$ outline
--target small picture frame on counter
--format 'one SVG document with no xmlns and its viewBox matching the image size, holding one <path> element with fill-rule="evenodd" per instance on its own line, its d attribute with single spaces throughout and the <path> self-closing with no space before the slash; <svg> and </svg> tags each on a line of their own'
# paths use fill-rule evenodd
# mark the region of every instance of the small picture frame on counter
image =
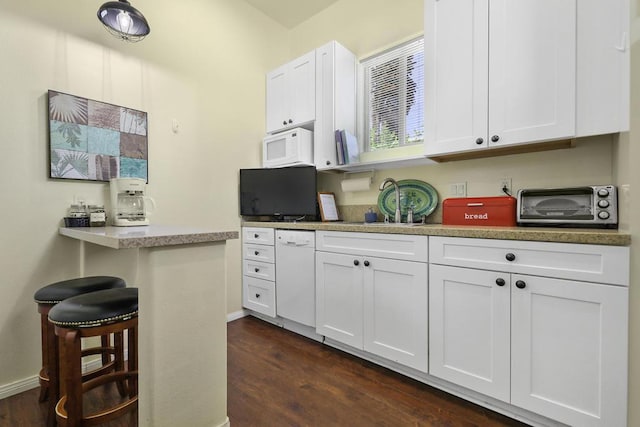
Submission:
<svg viewBox="0 0 640 427">
<path fill-rule="evenodd" d="M 321 219 L 323 222 L 334 221 L 339 221 L 339 216 L 335 200 L 335 195 L 331 192 L 318 192 L 318 201 Z"/>
</svg>

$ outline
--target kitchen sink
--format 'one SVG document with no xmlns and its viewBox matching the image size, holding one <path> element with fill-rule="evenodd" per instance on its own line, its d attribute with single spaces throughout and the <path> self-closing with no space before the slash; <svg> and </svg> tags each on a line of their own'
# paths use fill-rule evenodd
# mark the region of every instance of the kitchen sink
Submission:
<svg viewBox="0 0 640 427">
<path fill-rule="evenodd" d="M 422 226 L 427 224 L 419 223 L 397 223 L 391 222 L 387 223 L 381 222 L 368 223 L 364 222 L 355 222 L 351 224 L 358 225 L 362 225 L 376 227 L 405 227 Z"/>
</svg>

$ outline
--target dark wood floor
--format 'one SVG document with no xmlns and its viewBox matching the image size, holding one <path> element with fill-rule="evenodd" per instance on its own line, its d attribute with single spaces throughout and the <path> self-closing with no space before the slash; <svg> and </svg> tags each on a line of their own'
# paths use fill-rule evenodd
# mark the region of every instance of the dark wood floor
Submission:
<svg viewBox="0 0 640 427">
<path fill-rule="evenodd" d="M 426 426 L 468 427 L 475 426 L 521 426 L 525 425 L 363 360 L 251 317 L 247 317 L 228 323 L 228 413 L 232 427 L 261 426 Z"/>
<path fill-rule="evenodd" d="M 520 423 L 340 351 L 251 317 L 247 317 L 228 323 L 228 413 L 232 427 L 347 426 L 351 427 L 366 426 L 436 426 L 459 427 L 525 426 Z M 45 427 L 46 404 L 38 402 L 38 388 L 0 401 L 0 427 Z M 85 404 L 96 409 L 119 398 L 115 386 L 111 385 L 91 391 L 85 400 Z M 135 427 L 135 417 L 127 416 L 119 420 L 104 424 L 104 427 Z"/>
<path fill-rule="evenodd" d="M 47 403 L 38 403 L 39 389 L 37 388 L 23 393 L 0 400 L 0 427 L 46 427 L 46 421 Z M 106 406 L 110 406 L 121 401 L 114 383 L 96 388 L 87 393 L 84 400 L 85 407 L 89 413 L 96 411 Z M 119 419 L 108 423 L 101 424 L 102 427 L 133 427 L 137 425 L 137 414 L 127 414 Z"/>
</svg>

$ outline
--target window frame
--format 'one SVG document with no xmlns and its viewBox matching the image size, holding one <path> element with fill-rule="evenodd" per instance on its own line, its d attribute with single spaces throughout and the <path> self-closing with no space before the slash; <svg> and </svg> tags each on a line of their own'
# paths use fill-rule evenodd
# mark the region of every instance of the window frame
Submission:
<svg viewBox="0 0 640 427">
<path fill-rule="evenodd" d="M 369 100 L 370 92 L 366 74 L 366 70 L 369 62 L 373 61 L 383 56 L 389 56 L 389 61 L 394 58 L 393 54 L 397 51 L 396 58 L 406 58 L 407 54 L 406 50 L 409 45 L 419 43 L 418 51 L 424 52 L 424 36 L 420 35 L 394 45 L 388 48 L 359 60 L 357 66 L 357 133 L 359 140 L 363 141 L 362 146 L 363 152 L 369 153 L 374 152 L 385 152 L 402 148 L 420 145 L 424 143 L 424 137 L 425 133 L 424 124 L 424 117 L 422 117 L 422 139 L 418 141 L 407 143 L 407 114 L 399 114 L 398 137 L 398 145 L 393 147 L 371 150 L 370 136 L 369 115 L 370 107 Z M 399 95 L 399 105 L 406 105 L 407 65 L 406 60 L 401 60 L 400 65 L 402 80 Z M 425 102 L 424 97 L 416 96 L 416 100 L 420 101 L 422 112 L 422 116 L 424 116 L 424 106 Z M 423 61 L 423 70 L 419 85 L 422 86 L 422 93 L 424 93 L 424 58 Z"/>
</svg>

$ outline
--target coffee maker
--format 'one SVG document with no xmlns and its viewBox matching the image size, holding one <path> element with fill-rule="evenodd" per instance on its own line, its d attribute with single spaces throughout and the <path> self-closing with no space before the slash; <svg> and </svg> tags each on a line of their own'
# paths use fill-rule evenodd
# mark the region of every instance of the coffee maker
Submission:
<svg viewBox="0 0 640 427">
<path fill-rule="evenodd" d="M 155 207 L 155 203 L 152 198 L 145 195 L 146 180 L 138 178 L 113 178 L 110 182 L 111 203 L 112 215 L 112 222 L 114 226 L 138 226 L 149 225 L 149 220 L 148 215 Z"/>
</svg>

